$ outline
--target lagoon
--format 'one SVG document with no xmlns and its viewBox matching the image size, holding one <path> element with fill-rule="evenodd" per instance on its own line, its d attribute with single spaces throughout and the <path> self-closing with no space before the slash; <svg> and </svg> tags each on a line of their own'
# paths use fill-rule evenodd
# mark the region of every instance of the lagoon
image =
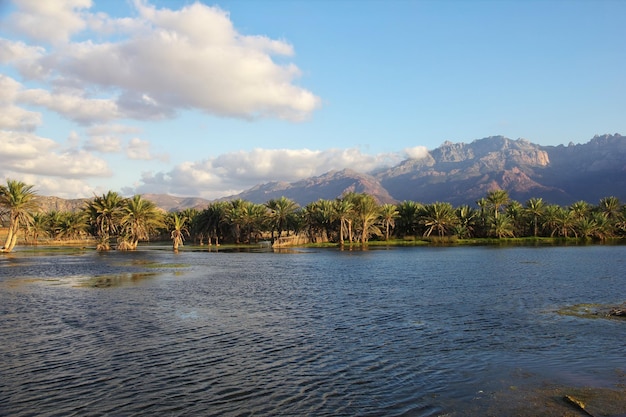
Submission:
<svg viewBox="0 0 626 417">
<path fill-rule="evenodd" d="M 626 382 L 625 321 L 573 317 L 556 313 L 562 307 L 585 303 L 619 304 L 626 301 L 626 246 L 520 247 L 424 247 L 353 250 L 299 248 L 277 252 L 267 248 L 249 252 L 189 250 L 176 253 L 154 246 L 145 246 L 134 252 L 98 252 L 80 249 L 26 248 L 0 257 L 0 415 L 233 416 L 402 416 L 562 415 L 561 395 L 568 390 L 594 389 L 622 393 Z"/>
</svg>

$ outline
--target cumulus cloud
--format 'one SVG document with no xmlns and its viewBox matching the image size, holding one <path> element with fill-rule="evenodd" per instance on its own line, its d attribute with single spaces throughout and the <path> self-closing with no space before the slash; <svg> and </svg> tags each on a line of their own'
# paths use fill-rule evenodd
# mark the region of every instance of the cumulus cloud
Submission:
<svg viewBox="0 0 626 417">
<path fill-rule="evenodd" d="M 89 151 L 94 151 L 102 153 L 118 153 L 122 151 L 122 142 L 120 138 L 112 136 L 95 136 L 89 138 L 86 142 L 84 148 Z"/>
<path fill-rule="evenodd" d="M 13 79 L 0 73 L 0 129 L 19 130 L 32 131 L 41 124 L 41 114 L 30 111 L 14 105 L 14 102 L 18 96 L 21 89 L 21 85 Z"/>
<path fill-rule="evenodd" d="M 82 124 L 89 124 L 98 121 L 105 121 L 114 119 L 119 117 L 117 105 L 112 101 L 108 99 L 98 99 L 86 98 L 76 94 L 52 93 L 46 90 L 40 89 L 32 89 L 22 91 L 17 98 L 20 101 L 29 104 L 42 106 L 61 114 L 70 119 Z"/>
<path fill-rule="evenodd" d="M 79 179 L 69 179 L 54 177 L 49 177 L 32 174 L 28 174 L 0 168 L 0 177 L 5 178 L 18 179 L 28 184 L 33 184 L 38 195 L 47 196 L 52 196 L 69 199 L 80 198 L 87 198 L 92 197 L 94 193 L 98 194 L 101 190 L 96 190 L 84 181 Z"/>
<path fill-rule="evenodd" d="M 140 193 L 163 192 L 180 195 L 191 195 L 209 198 L 216 198 L 235 194 L 260 183 L 275 181 L 287 181 L 292 182 L 312 176 L 320 175 L 334 169 L 351 168 L 360 172 L 368 172 L 377 168 L 399 162 L 401 155 L 391 154 L 369 155 L 363 153 L 358 149 L 301 150 L 283 149 L 255 149 L 249 152 L 242 151 L 224 154 L 217 157 L 195 162 L 186 162 L 175 167 L 168 172 L 143 173 L 141 183 L 135 191 Z"/>
<path fill-rule="evenodd" d="M 152 154 L 151 149 L 151 145 L 149 141 L 136 138 L 132 138 L 128 143 L 126 147 L 126 154 L 129 159 L 140 160 L 153 160 L 158 159 L 163 161 L 167 160 L 167 155 L 156 155 Z"/>
<path fill-rule="evenodd" d="M 96 157 L 84 150 L 61 150 L 59 146 L 55 141 L 28 133 L 5 131 L 0 131 L 0 165 L 4 171 L 18 172 L 24 174 L 69 178 L 96 177 L 112 175 L 105 161 Z"/>
<path fill-rule="evenodd" d="M 30 0 L 12 0 L 17 9 L 6 22 L 15 32 L 41 42 L 58 42 L 67 41 L 72 34 L 82 31 L 86 26 L 86 22 L 81 14 L 81 10 L 90 8 L 92 4 L 91 0 L 62 0 L 52 1 Z"/>
<path fill-rule="evenodd" d="M 91 14 L 85 11 L 91 7 L 91 0 L 68 0 L 43 3 L 37 0 L 18 0 L 18 10 L 9 17 L 13 28 L 32 37 L 40 37 L 64 43 L 47 51 L 8 41 L 0 42 L 0 60 L 4 62 L 20 62 L 19 68 L 25 77 L 35 78 L 57 86 L 72 83 L 86 93 L 83 97 L 35 90 L 25 93 L 24 99 L 33 104 L 41 105 L 83 123 L 91 123 L 119 118 L 154 119 L 173 117 L 177 110 L 194 108 L 213 115 L 250 119 L 272 117 L 297 121 L 305 119 L 321 104 L 320 98 L 294 83 L 302 74 L 293 63 L 277 63 L 273 58 L 277 56 L 293 56 L 293 47 L 287 42 L 262 36 L 243 35 L 236 30 L 226 11 L 197 2 L 178 10 L 158 9 L 143 0 L 134 2 L 139 15 L 135 18 L 113 19 L 101 14 Z M 127 31 L 113 41 L 96 42 L 92 41 L 71 42 L 72 35 L 88 28 L 106 33 L 112 28 L 121 28 Z"/>
</svg>

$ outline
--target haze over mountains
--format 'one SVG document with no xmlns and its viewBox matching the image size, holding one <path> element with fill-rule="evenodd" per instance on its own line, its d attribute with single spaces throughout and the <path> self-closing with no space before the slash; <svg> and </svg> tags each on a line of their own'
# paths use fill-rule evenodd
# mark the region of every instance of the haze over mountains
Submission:
<svg viewBox="0 0 626 417">
<path fill-rule="evenodd" d="M 548 203 L 566 206 L 581 199 L 596 205 L 602 197 L 615 196 L 626 203 L 626 137 L 615 134 L 596 136 L 586 143 L 554 146 L 541 146 L 524 139 L 513 140 L 500 136 L 478 139 L 468 144 L 447 142 L 418 159 L 408 159 L 395 166 L 369 173 L 361 173 L 348 169 L 332 171 L 322 175 L 293 182 L 272 182 L 258 185 L 239 194 L 221 199 L 228 200 L 239 198 L 257 203 L 284 196 L 294 200 L 302 206 L 319 199 L 334 199 L 349 191 L 374 195 L 380 203 L 391 203 L 409 200 L 425 203 L 447 201 L 455 205 L 468 204 L 472 206 L 490 190 L 499 188 L 508 191 L 511 198 L 523 203 L 532 197 L 541 197 Z M 180 210 L 191 207 L 204 208 L 210 201 L 197 198 L 187 198 L 164 195 L 147 194 L 143 196 L 166 210 Z M 56 209 L 63 209 L 63 200 L 55 199 Z"/>
</svg>

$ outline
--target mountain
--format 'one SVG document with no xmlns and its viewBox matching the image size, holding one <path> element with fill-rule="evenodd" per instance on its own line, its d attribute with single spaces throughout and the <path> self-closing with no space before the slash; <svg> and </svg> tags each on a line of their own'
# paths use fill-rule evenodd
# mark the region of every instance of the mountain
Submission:
<svg viewBox="0 0 626 417">
<path fill-rule="evenodd" d="M 291 183 L 275 182 L 258 185 L 240 194 L 225 199 L 240 198 L 259 203 L 284 195 L 303 205 L 321 198 L 334 199 L 348 191 L 363 192 L 374 195 L 379 202 L 397 202 L 407 200 L 429 203 L 437 201 L 446 201 L 456 205 L 466 204 L 473 205 L 489 191 L 495 189 L 505 189 L 511 198 L 522 203 L 533 197 L 541 197 L 548 203 L 567 205 L 582 199 L 595 205 L 602 197 L 615 196 L 626 203 L 626 137 L 616 134 L 596 136 L 587 143 L 552 146 L 541 146 L 524 139 L 513 140 L 502 136 L 494 136 L 476 140 L 470 143 L 445 142 L 419 159 L 408 159 L 393 167 L 368 174 L 348 170 L 332 171 L 323 175 Z"/>
<path fill-rule="evenodd" d="M 193 208 L 202 209 L 206 208 L 210 201 L 205 199 L 192 197 L 178 197 L 165 194 L 143 194 L 144 198 L 153 202 L 160 208 L 166 211 L 181 211 L 188 208 Z M 80 199 L 66 199 L 50 196 L 38 196 L 38 202 L 43 212 L 58 211 L 66 211 L 75 212 L 80 210 L 84 207 L 86 202 L 91 201 L 91 199 L 84 198 Z"/>
<path fill-rule="evenodd" d="M 256 186 L 235 196 L 227 197 L 228 200 L 239 198 L 257 203 L 262 203 L 284 196 L 293 200 L 302 206 L 319 199 L 334 199 L 348 192 L 363 193 L 373 195 L 379 203 L 392 203 L 396 201 L 375 177 L 348 169 L 338 171 L 331 171 L 320 176 L 309 178 L 292 183 L 280 182 L 272 182 Z"/>
<path fill-rule="evenodd" d="M 70 212 L 75 212 L 81 210 L 84 206 L 86 202 L 90 200 L 85 198 L 75 199 L 63 199 L 58 197 L 50 196 L 38 196 L 37 200 L 43 212 L 50 212 L 54 211 L 63 212 L 69 211 Z"/>
<path fill-rule="evenodd" d="M 160 208 L 168 212 L 181 211 L 189 208 L 202 209 L 206 208 L 210 201 L 205 199 L 194 197 L 178 197 L 165 194 L 143 194 L 144 198 L 153 202 Z"/>
<path fill-rule="evenodd" d="M 446 142 L 420 160 L 410 159 L 376 175 L 382 184 L 397 200 L 411 200 L 426 203 L 437 201 L 446 201 L 455 205 L 472 204 L 490 190 L 498 188 L 507 190 L 512 199 L 524 201 L 531 197 L 542 197 L 547 200 L 564 200 L 568 198 L 556 184 L 548 185 L 541 183 L 540 177 L 550 165 L 550 155 L 545 149 L 524 139 L 513 140 L 500 136 L 496 136 L 477 140 L 469 144 Z"/>
<path fill-rule="evenodd" d="M 372 194 L 380 203 L 391 203 L 409 200 L 424 203 L 445 201 L 457 206 L 463 204 L 473 205 L 492 189 L 505 189 L 511 198 L 522 203 L 533 197 L 541 197 L 548 203 L 566 206 L 580 199 L 596 205 L 602 197 L 614 196 L 626 203 L 626 137 L 615 134 L 596 136 L 586 143 L 554 146 L 541 146 L 524 139 L 513 140 L 502 136 L 487 137 L 468 143 L 445 142 L 419 159 L 407 159 L 395 166 L 370 173 L 361 173 L 348 169 L 334 171 L 294 182 L 272 182 L 258 185 L 239 194 L 219 199 L 230 200 L 239 198 L 261 204 L 284 195 L 303 206 L 319 199 L 332 200 L 348 192 Z M 179 211 L 188 208 L 204 209 L 211 201 L 200 198 L 181 197 L 159 194 L 146 194 L 145 197 L 167 211 Z M 82 207 L 87 199 L 65 200 L 54 197 L 40 197 L 45 210 L 70 210 Z"/>
</svg>

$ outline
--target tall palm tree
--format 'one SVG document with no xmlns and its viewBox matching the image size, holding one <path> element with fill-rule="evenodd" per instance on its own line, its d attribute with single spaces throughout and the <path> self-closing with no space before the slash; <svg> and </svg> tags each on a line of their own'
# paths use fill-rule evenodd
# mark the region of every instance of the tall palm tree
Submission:
<svg viewBox="0 0 626 417">
<path fill-rule="evenodd" d="M 184 242 L 184 235 L 189 233 L 186 224 L 187 219 L 183 216 L 176 213 L 172 213 L 168 218 L 168 222 L 171 230 L 170 236 L 172 240 L 173 244 L 173 250 L 178 251 L 180 246 L 182 246 Z"/>
<path fill-rule="evenodd" d="M 561 207 L 555 204 L 550 204 L 545 207 L 543 215 L 543 223 L 542 225 L 546 231 L 546 232 L 550 232 L 550 237 L 552 237 L 559 233 L 560 229 L 559 220 L 560 211 L 563 209 Z"/>
<path fill-rule="evenodd" d="M 544 202 L 542 198 L 530 198 L 526 203 L 524 208 L 524 212 L 533 219 L 533 233 L 534 237 L 538 237 L 538 226 L 539 218 L 543 215 L 545 208 Z"/>
<path fill-rule="evenodd" d="M 121 195 L 116 192 L 109 191 L 101 196 L 96 196 L 91 202 L 87 203 L 85 209 L 88 218 L 91 224 L 95 229 L 95 233 L 98 239 L 97 250 L 104 251 L 110 250 L 110 238 L 116 234 L 119 228 L 119 222 L 121 214 L 122 206 L 124 200 Z"/>
<path fill-rule="evenodd" d="M 344 245 L 345 237 L 346 232 L 350 238 L 350 244 L 352 244 L 351 237 L 351 233 L 352 219 L 354 206 L 351 200 L 346 198 L 335 199 L 333 206 L 333 218 L 339 221 L 339 243 L 342 247 Z"/>
<path fill-rule="evenodd" d="M 163 213 L 153 202 L 145 199 L 140 195 L 136 195 L 129 199 L 126 199 L 121 209 L 120 224 L 121 231 L 118 249 L 123 250 L 136 250 L 139 240 L 149 240 L 150 235 L 154 233 L 159 228 L 163 226 Z"/>
<path fill-rule="evenodd" d="M 378 222 L 380 214 L 380 208 L 373 196 L 366 194 L 358 194 L 354 200 L 354 205 L 355 217 L 357 224 L 357 226 L 361 233 L 360 241 L 361 245 L 366 245 L 370 235 L 379 235 L 382 233 L 376 223 Z"/>
<path fill-rule="evenodd" d="M 513 226 L 514 234 L 519 236 L 525 234 L 526 225 L 523 218 L 524 210 L 523 206 L 519 202 L 511 199 L 505 208 L 505 213 L 511 220 Z"/>
<path fill-rule="evenodd" d="M 234 238 L 236 243 L 240 243 L 241 237 L 243 232 L 246 225 L 246 217 L 245 219 L 246 211 L 246 206 L 250 205 L 251 203 L 242 199 L 236 199 L 231 201 L 227 209 L 226 214 L 226 220 L 230 223 L 231 227 L 232 234 Z"/>
<path fill-rule="evenodd" d="M 36 200 L 37 194 L 33 189 L 33 185 L 28 185 L 23 182 L 9 179 L 6 186 L 0 186 L 0 209 L 3 215 L 8 216 L 9 222 L 8 231 L 4 246 L 0 248 L 0 252 L 11 252 L 17 243 L 18 232 L 21 225 L 28 225 L 32 220 L 33 213 L 40 209 Z"/>
<path fill-rule="evenodd" d="M 393 204 L 383 204 L 380 208 L 380 216 L 383 226 L 385 230 L 385 241 L 389 240 L 390 230 L 394 228 L 395 224 L 395 220 L 399 213 L 395 205 Z"/>
<path fill-rule="evenodd" d="M 497 218 L 499 213 L 500 209 L 508 204 L 510 200 L 509 196 L 507 191 L 499 189 L 488 191 L 486 198 L 487 203 L 493 210 L 494 217 Z"/>
<path fill-rule="evenodd" d="M 305 220 L 305 226 L 308 236 L 311 241 L 318 242 L 320 241 L 325 242 L 329 240 L 333 229 L 334 217 L 334 204 L 332 201 L 324 199 L 320 199 L 305 206 L 302 213 Z"/>
<path fill-rule="evenodd" d="M 255 241 L 258 241 L 258 237 L 266 228 L 268 216 L 268 210 L 265 205 L 248 202 L 243 209 L 243 220 L 244 230 L 246 234 L 248 243 L 252 243 L 252 238 L 254 235 Z"/>
<path fill-rule="evenodd" d="M 224 230 L 227 225 L 227 215 L 230 205 L 228 202 L 224 201 L 210 203 L 207 208 L 200 213 L 197 221 L 199 230 L 207 234 L 208 240 L 208 244 L 212 245 L 212 239 L 214 239 L 217 246 L 220 246 L 220 239 L 224 234 Z"/>
</svg>

